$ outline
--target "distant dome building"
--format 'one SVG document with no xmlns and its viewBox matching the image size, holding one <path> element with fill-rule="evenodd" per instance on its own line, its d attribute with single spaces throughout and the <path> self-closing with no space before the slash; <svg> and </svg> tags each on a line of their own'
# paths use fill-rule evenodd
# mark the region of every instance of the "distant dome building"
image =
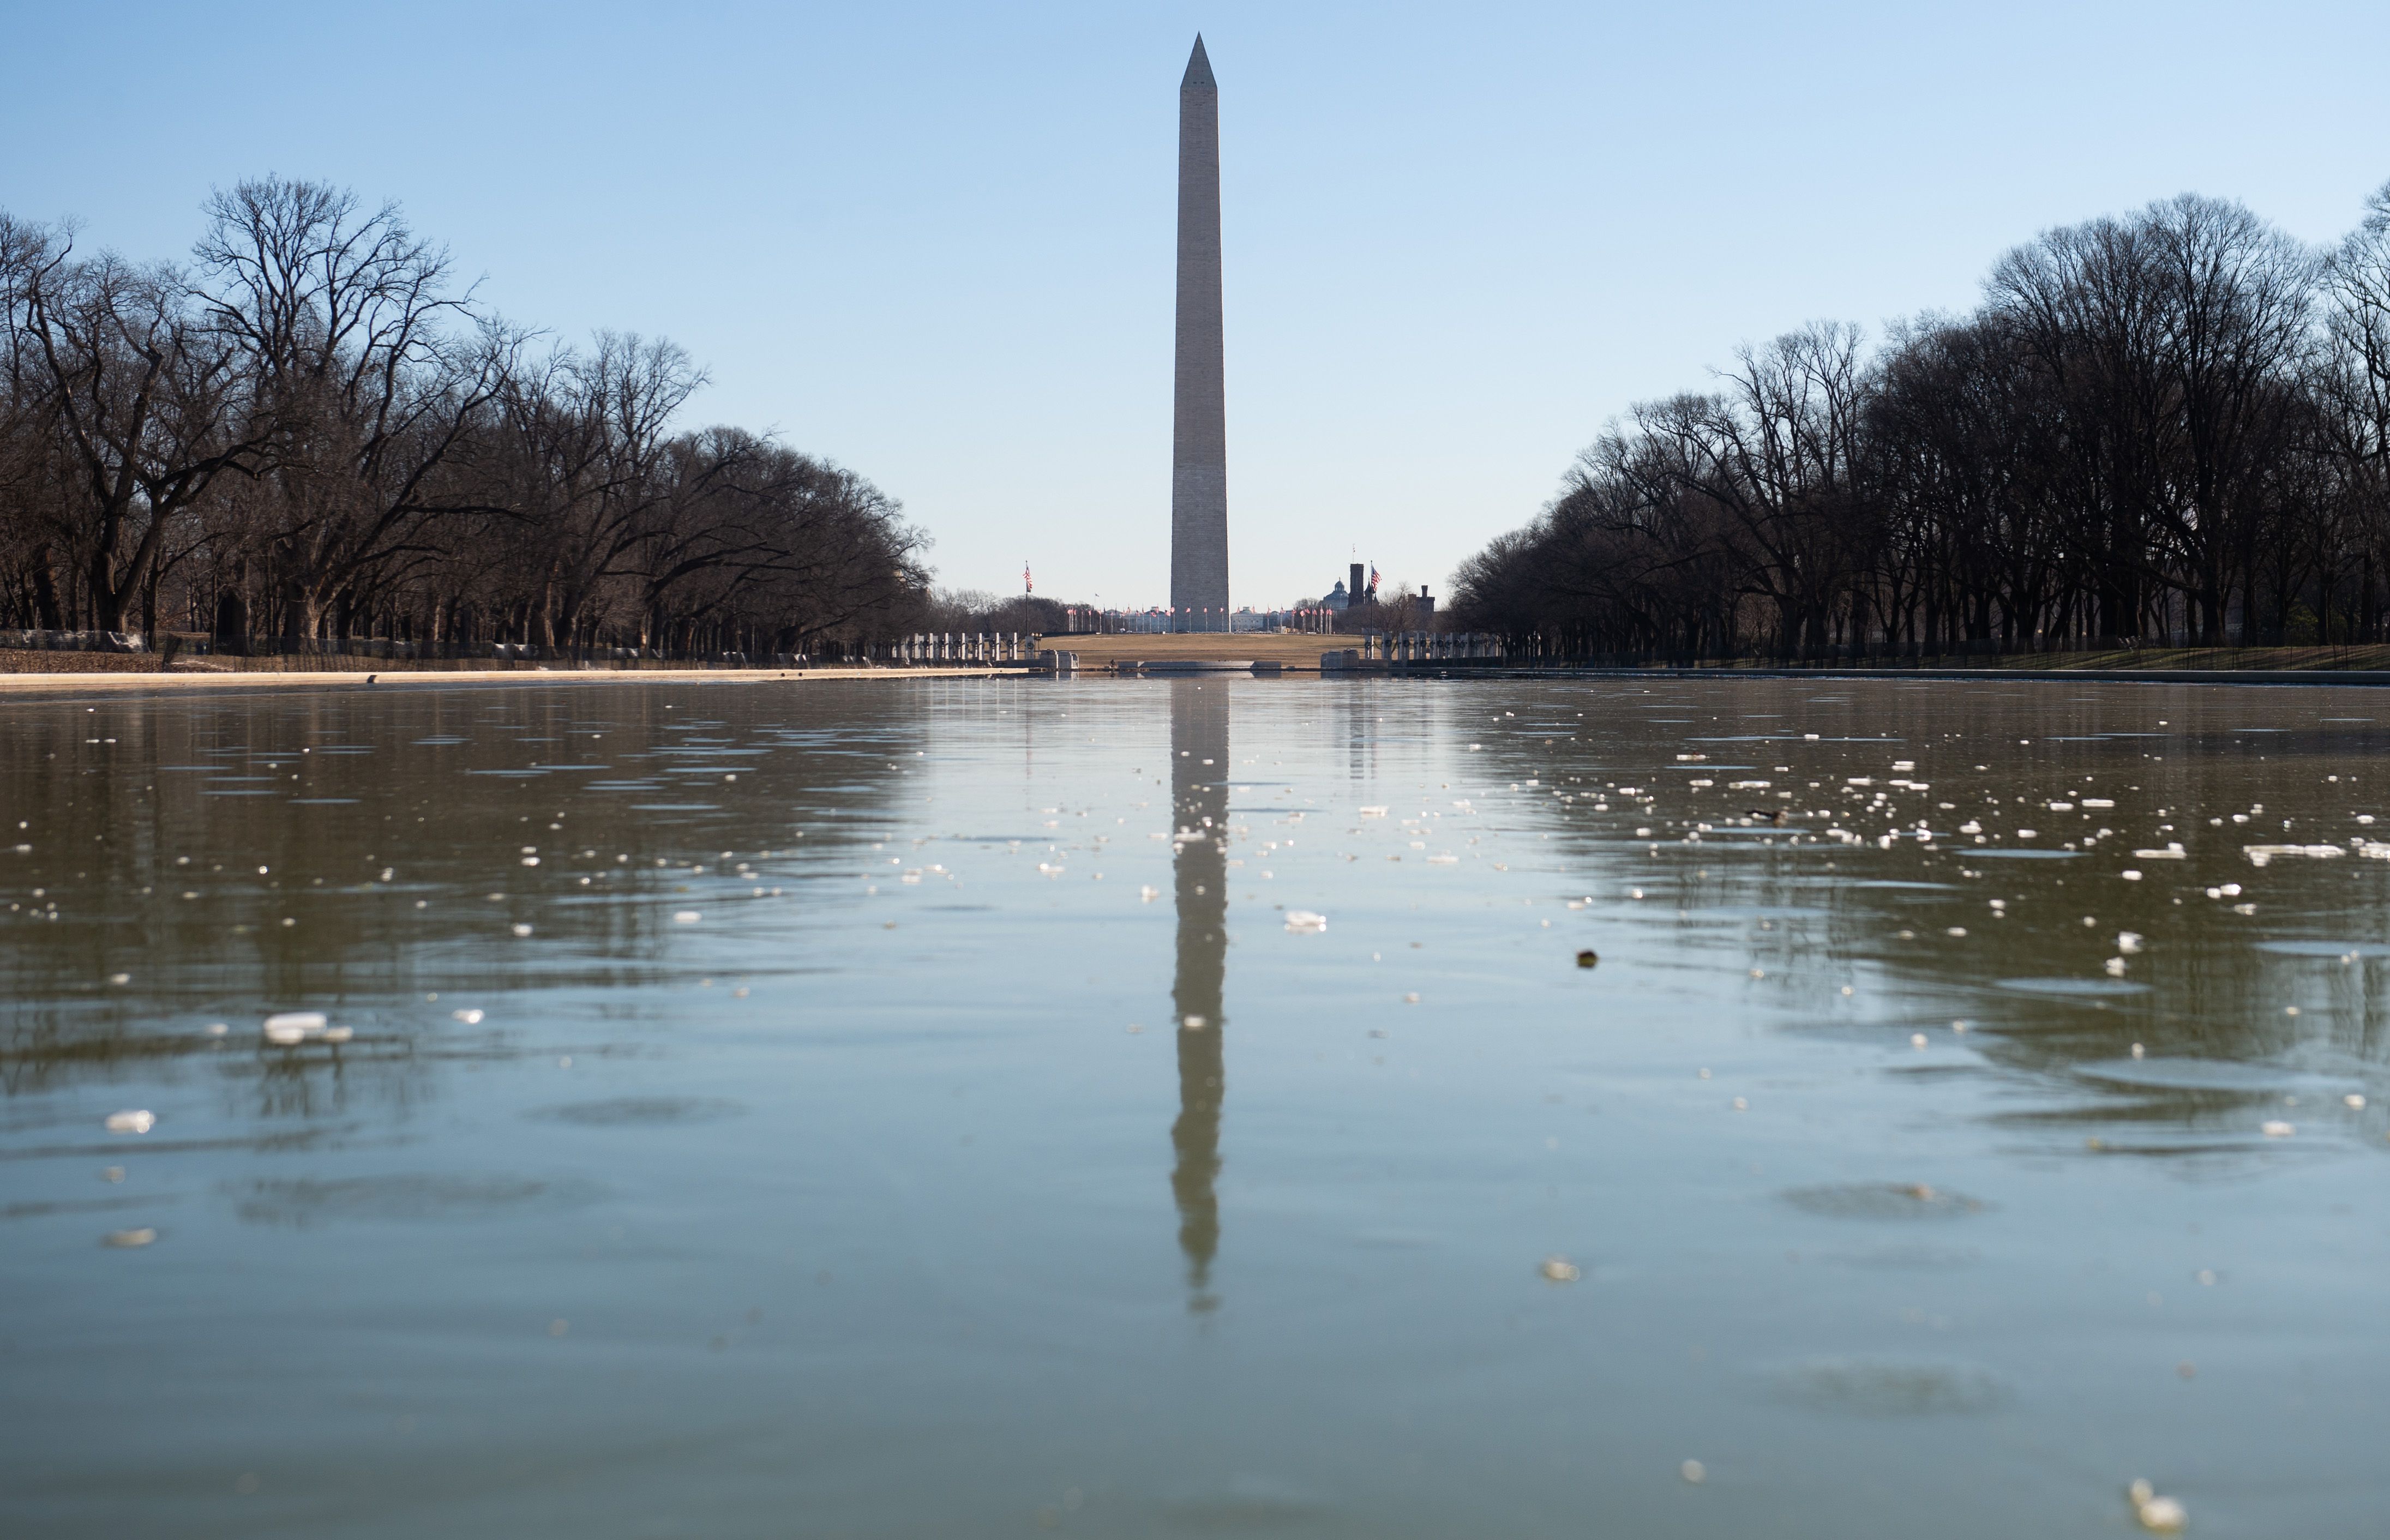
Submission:
<svg viewBox="0 0 2390 1540">
<path fill-rule="evenodd" d="M 1331 610 L 1343 611 L 1349 608 L 1351 600 L 1344 583 L 1340 580 L 1320 602 L 1323 607 Z"/>
</svg>

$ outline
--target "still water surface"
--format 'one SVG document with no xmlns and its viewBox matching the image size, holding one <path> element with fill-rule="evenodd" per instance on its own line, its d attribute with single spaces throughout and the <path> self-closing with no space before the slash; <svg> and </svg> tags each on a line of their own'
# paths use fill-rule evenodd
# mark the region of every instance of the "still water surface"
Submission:
<svg viewBox="0 0 2390 1540">
<path fill-rule="evenodd" d="M 1496 683 L 1097 680 L 305 690 L 8 701 L 0 751 L 0 1526 L 11 1534 L 346 1536 L 2128 1534 L 2134 1477 L 2182 1500 L 2201 1535 L 2380 1533 L 2390 1265 L 2384 695 L 2359 690 L 1867 682 Z"/>
</svg>

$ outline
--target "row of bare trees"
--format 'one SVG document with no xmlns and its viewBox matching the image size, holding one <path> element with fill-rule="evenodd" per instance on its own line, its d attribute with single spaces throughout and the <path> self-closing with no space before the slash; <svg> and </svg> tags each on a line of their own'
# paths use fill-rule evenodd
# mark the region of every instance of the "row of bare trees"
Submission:
<svg viewBox="0 0 2390 1540">
<path fill-rule="evenodd" d="M 352 193 L 304 182 L 264 178 L 213 196 L 189 263 L 144 263 L 77 251 L 71 228 L 0 219 L 0 628 L 210 632 L 227 643 L 296 647 L 362 635 L 446 645 L 508 640 L 561 648 L 615 646 L 679 652 L 814 650 L 905 631 L 928 599 L 923 537 L 878 488 L 853 473 L 739 429 L 675 426 L 704 375 L 672 343 L 603 332 L 586 348 L 555 345 L 489 313 L 456 278 L 447 253 L 413 232 L 394 207 L 366 208 Z"/>
<path fill-rule="evenodd" d="M 1456 623 L 1533 635 L 1575 655 L 1797 656 L 1856 646 L 2036 648 L 2127 638 L 2207 645 L 2384 641 L 2390 585 L 2390 186 L 2383 187 L 2359 228 L 2328 251 L 2306 248 L 2237 203 L 2184 195 L 2132 214 L 2050 231 L 1999 259 L 1972 314 L 1918 317 L 1871 349 L 1856 326 L 1819 323 L 1741 353 L 1712 391 L 1639 404 L 1579 456 L 1557 498 L 1528 527 L 1497 538 L 1458 573 Z"/>
</svg>

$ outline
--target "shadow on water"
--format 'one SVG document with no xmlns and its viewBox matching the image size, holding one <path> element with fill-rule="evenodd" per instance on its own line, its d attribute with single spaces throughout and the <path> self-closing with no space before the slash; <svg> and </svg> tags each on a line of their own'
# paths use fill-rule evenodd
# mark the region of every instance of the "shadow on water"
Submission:
<svg viewBox="0 0 2390 1540">
<path fill-rule="evenodd" d="M 1223 992 L 1226 956 L 1227 840 L 1229 765 L 1229 704 L 1227 687 L 1181 680 L 1170 686 L 1175 892 L 1176 923 L 1174 1005 L 1181 1110 L 1171 1132 L 1176 1159 L 1171 1179 L 1193 1295 L 1189 1308 L 1208 1311 L 1217 1301 L 1207 1292 L 1209 1269 L 1218 1246 L 1219 1222 L 1215 1182 L 1220 1168 L 1219 1130 L 1225 1090 Z"/>
</svg>

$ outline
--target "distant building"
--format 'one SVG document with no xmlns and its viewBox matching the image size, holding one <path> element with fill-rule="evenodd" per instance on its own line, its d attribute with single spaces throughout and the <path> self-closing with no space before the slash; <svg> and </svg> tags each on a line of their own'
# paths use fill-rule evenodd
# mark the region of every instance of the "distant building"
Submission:
<svg viewBox="0 0 2390 1540">
<path fill-rule="evenodd" d="M 1343 611 L 1348 609 L 1351 601 L 1345 584 L 1340 580 L 1320 602 L 1320 606 L 1332 610 Z"/>
</svg>

